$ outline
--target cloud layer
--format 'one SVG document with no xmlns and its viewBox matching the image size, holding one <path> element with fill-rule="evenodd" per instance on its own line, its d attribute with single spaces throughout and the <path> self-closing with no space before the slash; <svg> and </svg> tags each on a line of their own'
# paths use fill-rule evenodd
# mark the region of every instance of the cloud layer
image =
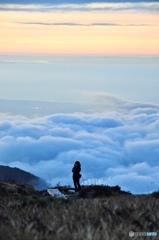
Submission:
<svg viewBox="0 0 159 240">
<path fill-rule="evenodd" d="M 134 27 L 139 26 L 154 26 L 151 24 L 124 24 L 124 25 L 122 24 L 105 22 L 95 23 L 88 24 L 84 23 L 84 24 L 72 22 L 56 22 L 52 23 L 42 22 L 19 22 L 20 24 L 33 25 L 50 26 L 66 26 L 71 27 L 69 26 L 76 27 L 74 26 L 79 27 L 92 27 L 97 26 L 95 27 L 99 26 L 103 27 L 106 26 L 104 27 L 112 26 L 110 27 L 115 26 L 115 27 L 118 26 L 130 26 Z"/>
<path fill-rule="evenodd" d="M 10 4 L 8 3 L 15 4 L 65 4 L 63 3 L 72 4 L 79 4 L 96 3 L 100 2 L 103 3 L 129 3 L 133 2 L 131 3 L 142 2 L 150 2 L 150 0 L 143 0 L 145 1 L 141 0 L 103 0 L 99 1 L 95 0 L 53 0 L 55 1 L 49 0 L 1 0 L 1 3 L 4 4 Z M 152 1 L 154 2 L 158 2 L 158 0 L 154 0 L 156 1 Z"/>
<path fill-rule="evenodd" d="M 69 2 L 65 1 L 61 2 L 53 2 L 55 3 L 49 2 L 19 2 L 21 1 L 15 2 L 3 1 L 0 5 L 0 11 L 26 11 L 39 12 L 66 11 L 81 11 L 85 12 L 96 11 L 129 11 L 127 10 L 134 11 L 142 11 L 140 12 L 149 11 L 153 11 L 158 12 L 159 10 L 159 2 L 157 1 L 151 2 L 147 1 L 141 2 L 143 1 L 133 1 L 123 2 L 117 1 L 103 2 L 96 2 L 92 1 L 88 2 Z"/>
<path fill-rule="evenodd" d="M 119 185 L 124 190 L 130 191 L 134 193 L 144 193 L 153 191 L 159 189 L 159 185 L 158 181 L 159 175 L 159 106 L 147 106 L 143 104 L 137 104 L 127 108 L 127 111 L 116 111 L 104 113 L 85 114 L 81 113 L 67 114 L 54 114 L 49 116 L 33 119 L 20 116 L 5 116 L 1 115 L 0 128 L 0 164 L 13 167 L 17 167 L 30 172 L 42 178 L 53 185 L 59 184 L 68 184 L 72 185 L 72 166 L 77 159 L 82 163 L 82 182 L 86 184 L 93 183 L 98 184 Z"/>
</svg>

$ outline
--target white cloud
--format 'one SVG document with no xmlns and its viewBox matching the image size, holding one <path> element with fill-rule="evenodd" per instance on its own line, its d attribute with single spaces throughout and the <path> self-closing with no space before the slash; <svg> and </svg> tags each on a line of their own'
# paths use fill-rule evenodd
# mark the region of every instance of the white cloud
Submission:
<svg viewBox="0 0 159 240">
<path fill-rule="evenodd" d="M 122 189 L 137 193 L 143 193 L 159 189 L 158 176 L 159 178 L 159 147 L 158 133 L 159 121 L 159 110 L 158 106 L 139 103 L 133 104 L 122 101 L 123 107 L 117 111 L 103 113 L 85 114 L 81 113 L 69 114 L 55 114 L 40 118 L 33 119 L 17 116 L 2 116 L 0 123 L 0 164 L 13 167 L 17 167 L 30 172 L 46 180 L 50 183 L 54 185 L 58 183 L 62 184 L 73 185 L 72 180 L 72 166 L 77 159 L 82 163 L 82 181 L 86 183 L 91 181 L 121 186 Z"/>
<path fill-rule="evenodd" d="M 72 4 L 29 4 L 0 4 L 0 11 L 34 11 L 32 12 L 40 11 L 44 12 L 55 11 L 128 11 L 126 10 L 135 11 L 156 11 L 156 13 L 159 9 L 159 3 L 157 2 L 133 2 L 115 3 L 105 2 L 107 3 L 101 2 L 97 2 L 99 3 Z"/>
</svg>

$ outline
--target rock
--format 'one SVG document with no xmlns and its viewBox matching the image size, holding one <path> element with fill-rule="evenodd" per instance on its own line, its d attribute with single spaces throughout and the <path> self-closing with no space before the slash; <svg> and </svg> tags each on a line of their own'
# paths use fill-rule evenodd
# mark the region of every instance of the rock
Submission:
<svg viewBox="0 0 159 240">
<path fill-rule="evenodd" d="M 51 196 L 59 198 L 67 199 L 67 197 L 57 189 L 47 189 L 47 191 Z"/>
</svg>

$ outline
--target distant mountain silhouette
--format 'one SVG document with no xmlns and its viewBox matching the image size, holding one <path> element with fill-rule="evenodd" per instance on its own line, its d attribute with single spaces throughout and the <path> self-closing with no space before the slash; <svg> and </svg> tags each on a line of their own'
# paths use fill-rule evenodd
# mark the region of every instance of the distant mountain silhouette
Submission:
<svg viewBox="0 0 159 240">
<path fill-rule="evenodd" d="M 42 179 L 30 173 L 25 171 L 18 168 L 14 168 L 6 166 L 4 166 L 0 165 L 0 180 L 8 180 L 15 181 L 17 183 L 23 184 L 27 184 L 31 185 L 37 190 L 43 190 L 48 188 L 48 184 Z"/>
</svg>

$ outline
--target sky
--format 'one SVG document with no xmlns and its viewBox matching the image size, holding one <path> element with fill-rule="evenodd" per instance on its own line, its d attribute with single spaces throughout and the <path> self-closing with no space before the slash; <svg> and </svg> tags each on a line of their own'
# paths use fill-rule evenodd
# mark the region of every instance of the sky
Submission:
<svg viewBox="0 0 159 240">
<path fill-rule="evenodd" d="M 99 184 L 118 185 L 124 190 L 134 193 L 145 193 L 154 191 L 159 189 L 159 152 L 158 148 L 159 142 L 159 97 L 158 93 L 159 79 L 159 1 L 101 1 L 70 1 L 63 0 L 59 1 L 17 0 L 0 0 L 0 123 L 0 164 L 20 168 L 41 177 L 53 186 L 59 183 L 72 185 L 72 167 L 75 161 L 79 160 L 82 165 L 82 176 L 81 183 L 86 184 L 90 183 Z"/>
<path fill-rule="evenodd" d="M 145 54 L 159 54 L 159 2 L 145 1 L 147 2 L 133 1 L 124 2 L 112 1 L 99 1 L 95 2 L 87 1 L 56 1 L 52 4 L 53 1 L 23 1 L 19 0 L 15 1 L 3 0 L 0 4 L 0 53 L 18 53 L 69 54 Z"/>
</svg>

